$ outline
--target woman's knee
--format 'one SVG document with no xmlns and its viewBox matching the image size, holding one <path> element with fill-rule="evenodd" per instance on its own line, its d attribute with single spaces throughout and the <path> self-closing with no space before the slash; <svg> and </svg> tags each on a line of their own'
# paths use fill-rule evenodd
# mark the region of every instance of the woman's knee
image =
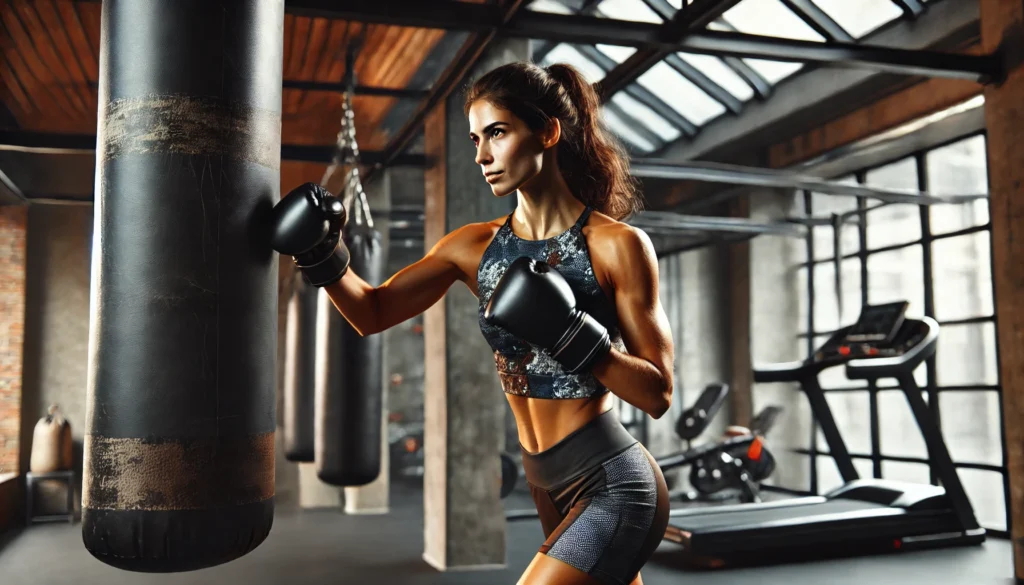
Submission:
<svg viewBox="0 0 1024 585">
<path fill-rule="evenodd" d="M 582 571 L 560 560 L 538 553 L 527 567 L 517 584 L 518 585 L 602 585 L 599 581 Z"/>
</svg>

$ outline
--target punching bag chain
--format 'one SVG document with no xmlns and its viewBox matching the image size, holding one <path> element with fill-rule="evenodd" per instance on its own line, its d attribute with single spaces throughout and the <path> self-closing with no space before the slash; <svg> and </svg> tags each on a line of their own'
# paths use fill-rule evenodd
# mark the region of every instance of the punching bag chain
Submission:
<svg viewBox="0 0 1024 585">
<path fill-rule="evenodd" d="M 350 44 L 346 53 L 346 91 L 343 96 L 341 122 L 337 140 L 335 154 L 321 182 L 324 187 L 330 189 L 328 183 L 335 173 L 339 172 L 343 173 L 344 181 L 340 194 L 344 205 L 349 211 L 349 221 L 372 229 L 373 225 L 367 198 L 362 185 L 359 171 L 360 161 L 359 150 L 356 137 L 355 114 L 352 105 L 352 97 L 355 92 L 355 59 L 362 38 L 357 38 Z"/>
</svg>

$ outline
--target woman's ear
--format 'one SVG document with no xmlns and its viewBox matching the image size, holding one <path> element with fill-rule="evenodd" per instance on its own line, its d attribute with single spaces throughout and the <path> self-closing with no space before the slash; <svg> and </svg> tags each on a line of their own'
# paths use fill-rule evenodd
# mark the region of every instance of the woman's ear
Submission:
<svg viewBox="0 0 1024 585">
<path fill-rule="evenodd" d="M 546 124 L 540 136 L 542 142 L 543 148 L 547 149 L 557 145 L 561 136 L 561 126 L 558 118 L 551 118 Z"/>
</svg>

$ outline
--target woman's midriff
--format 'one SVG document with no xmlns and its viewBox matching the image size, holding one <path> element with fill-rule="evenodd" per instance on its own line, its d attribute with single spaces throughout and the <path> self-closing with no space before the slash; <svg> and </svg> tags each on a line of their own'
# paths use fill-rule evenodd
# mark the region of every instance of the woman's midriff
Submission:
<svg viewBox="0 0 1024 585">
<path fill-rule="evenodd" d="M 516 420 L 521 446 L 531 453 L 538 453 L 548 449 L 608 409 L 612 407 L 612 394 L 607 392 L 599 396 L 589 398 L 567 399 L 544 399 L 532 398 L 510 394 L 505 394 Z"/>
</svg>

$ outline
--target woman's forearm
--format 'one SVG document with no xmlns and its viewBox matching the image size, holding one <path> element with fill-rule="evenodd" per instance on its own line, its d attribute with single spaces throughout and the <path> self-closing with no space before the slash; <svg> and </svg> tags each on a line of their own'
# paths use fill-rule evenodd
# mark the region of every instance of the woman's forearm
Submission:
<svg viewBox="0 0 1024 585">
<path fill-rule="evenodd" d="M 612 348 L 604 358 L 595 364 L 591 372 L 597 380 L 622 399 L 647 413 L 655 419 L 659 418 L 667 412 L 670 406 L 673 393 L 673 382 L 671 372 L 662 372 L 649 361 Z"/>
<path fill-rule="evenodd" d="M 448 289 L 459 277 L 461 273 L 456 265 L 450 261 L 446 250 L 436 248 L 415 263 L 402 269 L 378 287 L 374 287 L 350 269 L 341 280 L 324 288 L 334 305 L 359 334 L 363 336 L 378 333 L 421 313 L 440 300 Z"/>
<path fill-rule="evenodd" d="M 380 331 L 376 295 L 376 289 L 359 276 L 352 270 L 348 270 L 341 280 L 324 288 L 334 305 L 354 329 L 363 337 Z"/>
</svg>

